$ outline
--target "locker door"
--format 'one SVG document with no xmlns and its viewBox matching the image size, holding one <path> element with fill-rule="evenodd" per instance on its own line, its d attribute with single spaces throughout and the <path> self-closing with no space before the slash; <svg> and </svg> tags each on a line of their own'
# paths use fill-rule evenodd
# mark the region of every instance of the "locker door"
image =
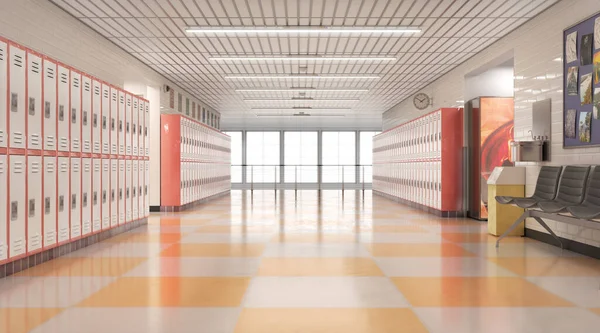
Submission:
<svg viewBox="0 0 600 333">
<path fill-rule="evenodd" d="M 126 213 L 125 218 L 125 222 L 130 222 L 132 219 L 132 160 L 126 160 L 125 181 L 125 211 Z"/>
<path fill-rule="evenodd" d="M 138 156 L 144 156 L 144 124 L 145 126 L 144 119 L 145 114 L 144 107 L 144 103 L 140 98 L 139 103 L 139 108 L 137 112 L 138 118 L 138 143 L 137 141 L 138 149 Z"/>
<path fill-rule="evenodd" d="M 124 224 L 126 219 L 125 206 L 125 160 L 118 160 L 119 167 L 118 180 L 119 189 L 117 197 L 118 197 L 118 224 Z"/>
<path fill-rule="evenodd" d="M 131 160 L 132 165 L 131 182 L 132 190 L 131 188 L 132 194 L 132 198 L 131 202 L 132 204 L 131 208 L 132 214 L 132 220 L 138 219 L 139 202 L 138 201 L 138 191 L 139 175 L 138 160 Z"/>
<path fill-rule="evenodd" d="M 138 123 L 139 115 L 138 117 L 139 105 L 139 100 L 136 96 L 132 96 L 132 104 L 133 104 L 131 116 L 132 130 L 131 129 L 132 135 L 132 155 L 137 157 L 138 153 Z"/>
<path fill-rule="evenodd" d="M 111 131 L 110 125 L 111 119 L 111 115 L 110 108 L 111 104 L 110 93 L 110 87 L 102 83 L 101 88 L 101 126 L 101 139 L 102 153 L 107 155 L 111 153 L 110 147 Z"/>
<path fill-rule="evenodd" d="M 101 230 L 102 226 L 102 188 L 101 184 L 102 168 L 102 159 L 93 159 L 92 164 L 92 185 L 91 194 L 92 216 L 92 232 L 97 232 Z"/>
<path fill-rule="evenodd" d="M 92 124 L 92 85 L 91 78 L 85 75 L 82 75 L 82 85 L 81 108 L 81 120 L 82 124 L 81 141 L 83 146 L 82 151 L 85 153 L 92 153 L 92 140 L 91 136 Z"/>
<path fill-rule="evenodd" d="M 110 136 L 110 154 L 117 155 L 119 151 L 119 123 L 119 109 L 118 92 L 114 88 L 110 87 L 110 120 L 109 124 Z"/>
<path fill-rule="evenodd" d="M 43 246 L 46 247 L 56 244 L 57 236 L 56 227 L 56 218 L 57 214 L 56 207 L 56 198 L 57 190 L 56 186 L 57 182 L 57 157 L 49 157 L 47 156 L 43 158 L 44 166 L 44 183 L 43 204 L 43 242 L 44 242 Z"/>
<path fill-rule="evenodd" d="M 92 83 L 92 88 L 93 92 L 92 99 L 92 117 L 91 121 L 92 133 L 92 152 L 96 154 L 101 154 L 102 152 L 101 131 L 107 127 L 102 128 L 102 121 L 101 117 L 102 113 L 101 107 L 102 103 L 101 86 L 100 82 L 93 80 Z"/>
<path fill-rule="evenodd" d="M 126 150 L 125 154 L 128 156 L 132 156 L 132 100 L 132 96 L 126 93 L 125 96 L 126 100 L 125 111 L 125 145 Z"/>
<path fill-rule="evenodd" d="M 70 239 L 70 222 L 69 217 L 70 207 L 69 202 L 70 204 L 70 159 L 67 157 L 58 157 L 57 180 L 57 201 L 58 237 L 58 242 L 61 243 Z"/>
<path fill-rule="evenodd" d="M 144 120 L 145 124 L 144 133 L 144 138 L 145 144 L 144 142 L 145 150 L 145 156 L 148 157 L 149 155 L 149 132 L 148 134 L 150 121 L 149 108 L 149 102 L 145 102 L 145 115 Z"/>
<path fill-rule="evenodd" d="M 26 106 L 25 99 L 25 51 L 10 44 L 9 50 L 10 60 L 9 85 L 9 96 L 10 100 L 9 111 L 9 117 L 10 139 L 9 146 L 13 148 L 26 148 L 25 126 L 26 122 L 26 115 L 25 110 Z"/>
<path fill-rule="evenodd" d="M 27 96 L 27 110 L 28 118 L 27 123 L 28 149 L 43 149 L 42 126 L 42 121 L 43 121 L 41 109 L 42 101 L 42 58 L 34 53 L 28 52 L 27 59 L 28 57 Z"/>
<path fill-rule="evenodd" d="M 81 74 L 71 70 L 71 80 L 70 87 L 71 91 L 70 106 L 70 119 L 71 149 L 72 152 L 81 152 L 81 97 L 82 93 L 81 84 Z"/>
<path fill-rule="evenodd" d="M 145 165 L 145 175 L 144 196 L 144 201 L 145 217 L 149 217 L 149 208 L 150 206 L 149 201 L 149 197 L 150 177 L 150 162 L 151 161 L 148 160 L 144 161 Z"/>
<path fill-rule="evenodd" d="M 111 206 L 111 195 L 110 197 L 111 185 L 112 183 L 110 178 L 111 174 L 111 164 L 109 159 L 102 159 L 102 172 L 100 185 L 98 188 L 100 192 L 101 202 L 101 229 L 104 230 L 110 228 L 111 222 L 111 212 L 110 214 Z"/>
<path fill-rule="evenodd" d="M 0 40 L 0 107 L 0 129 L 0 147 L 7 148 L 7 111 L 5 106 L 7 105 L 7 84 L 8 86 L 7 69 L 8 59 L 7 54 L 8 46 L 6 42 Z M 3 248 L 0 248 L 0 260 L 3 260 L 2 255 Z M 6 252 L 3 253 L 6 255 Z M 0 233 L 0 237 L 2 236 Z M 0 242 L 2 241 L 0 238 Z"/>
<path fill-rule="evenodd" d="M 0 186 L 0 261 L 6 260 L 8 255 L 7 215 L 7 210 L 8 199 L 7 186 Z M 7 184 L 8 180 L 7 155 L 0 155 L 0 180 L 3 184 Z M 5 57 L 5 53 L 2 53 L 2 56 Z"/>
<path fill-rule="evenodd" d="M 82 218 L 81 222 L 82 226 L 82 230 L 81 234 L 84 236 L 90 234 L 92 230 L 92 179 L 93 171 L 92 160 L 89 158 L 82 158 L 82 169 L 81 192 L 81 204 Z"/>
<path fill-rule="evenodd" d="M 26 184 L 26 157 L 18 155 L 11 155 L 9 159 L 10 167 L 10 176 L 9 180 L 10 184 L 9 201 L 9 221 L 10 225 L 9 244 L 9 248 L 10 258 L 24 254 L 26 251 L 26 210 L 25 203 L 26 201 L 24 184 Z"/>
<path fill-rule="evenodd" d="M 125 124 L 126 120 L 125 115 L 125 97 L 124 92 L 119 90 L 118 93 L 118 155 L 125 155 Z"/>
<path fill-rule="evenodd" d="M 43 127 L 44 137 L 44 150 L 57 150 L 57 140 L 56 131 L 57 119 L 56 115 L 57 111 L 56 95 L 57 91 L 57 67 L 55 63 L 47 59 L 43 59 L 44 69 L 44 81 L 43 85 L 44 95 Z"/>
<path fill-rule="evenodd" d="M 28 168 L 28 173 L 27 186 L 28 190 L 27 195 L 27 234 L 28 238 L 27 245 L 27 252 L 35 251 L 42 247 L 42 175 L 42 156 L 30 156 L 27 158 Z"/>
<path fill-rule="evenodd" d="M 138 197 L 139 195 L 138 204 L 138 210 L 139 218 L 141 218 L 145 217 L 145 188 L 146 183 L 145 170 L 146 166 L 145 165 L 145 161 L 141 160 L 139 162 L 138 160 L 139 166 L 138 165 L 139 171 L 139 176 Z"/>
<path fill-rule="evenodd" d="M 67 152 L 70 151 L 70 113 L 69 109 L 70 103 L 69 97 L 70 81 L 70 71 L 66 68 L 58 64 L 58 82 L 57 86 L 58 92 L 58 111 L 57 118 L 58 124 L 57 128 L 58 130 L 57 134 L 58 142 L 57 141 L 59 151 Z"/>
<path fill-rule="evenodd" d="M 120 189 L 118 180 L 119 172 L 119 161 L 115 159 L 110 159 L 110 191 L 109 195 L 110 205 L 110 226 L 113 227 L 117 226 L 119 223 L 119 193 Z"/>
<path fill-rule="evenodd" d="M 71 190 L 70 195 L 70 225 L 71 229 L 70 238 L 71 239 L 77 238 L 81 236 L 81 206 L 82 202 L 81 193 L 81 188 L 82 164 L 81 158 L 71 158 L 71 175 L 70 186 Z"/>
</svg>

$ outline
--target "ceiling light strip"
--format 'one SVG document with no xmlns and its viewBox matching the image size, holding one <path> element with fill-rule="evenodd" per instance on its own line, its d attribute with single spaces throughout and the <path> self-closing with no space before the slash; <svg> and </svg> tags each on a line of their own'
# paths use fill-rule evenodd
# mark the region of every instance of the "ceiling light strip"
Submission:
<svg viewBox="0 0 600 333">
<path fill-rule="evenodd" d="M 209 60 L 212 61 L 281 61 L 395 61 L 398 59 L 395 57 L 376 57 L 378 56 L 369 57 L 361 56 L 363 57 L 340 56 L 291 56 L 265 57 L 250 56 L 246 57 L 210 57 Z"/>
<path fill-rule="evenodd" d="M 271 102 L 278 101 L 299 102 L 314 102 L 312 101 L 319 102 L 358 102 L 361 100 L 359 99 L 322 99 L 302 98 L 298 98 L 286 99 L 280 98 L 282 99 L 243 99 L 243 101 L 248 102 Z"/>
<path fill-rule="evenodd" d="M 374 80 L 376 79 L 380 79 L 380 76 L 366 75 L 363 76 L 359 75 L 225 75 L 224 78 L 227 79 L 241 79 L 239 80 L 248 79 L 370 79 Z"/>
<path fill-rule="evenodd" d="M 235 92 L 288 92 L 301 91 L 324 92 L 368 92 L 370 89 L 357 89 L 353 88 L 341 89 L 333 88 L 329 89 L 307 88 L 287 88 L 283 89 L 269 88 L 254 88 L 252 89 L 236 89 Z"/>
<path fill-rule="evenodd" d="M 421 33 L 421 27 L 405 26 L 387 26 L 383 27 L 367 26 L 350 26 L 346 27 L 342 26 L 276 26 L 272 27 L 264 26 L 235 26 L 227 27 L 221 26 L 217 27 L 207 26 L 192 26 L 184 28 L 187 33 L 204 34 L 294 34 L 371 34 L 375 33 L 392 34 Z"/>
</svg>

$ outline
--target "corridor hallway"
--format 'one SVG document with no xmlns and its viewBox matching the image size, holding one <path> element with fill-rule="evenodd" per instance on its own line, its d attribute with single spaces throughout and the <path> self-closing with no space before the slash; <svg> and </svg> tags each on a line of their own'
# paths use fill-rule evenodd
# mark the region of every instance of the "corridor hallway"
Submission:
<svg viewBox="0 0 600 333">
<path fill-rule="evenodd" d="M 441 219 L 373 195 L 368 191 L 346 191 L 342 199 L 341 191 L 323 191 L 320 199 L 315 191 L 279 192 L 275 199 L 273 191 L 234 191 L 229 195 L 185 212 L 152 214 L 148 225 L 0 280 L 0 333 L 162 333 L 297 333 L 321 332 L 332 333 L 455 333 L 507 333 L 596 332 L 600 326 L 600 262 L 526 238 L 509 238 L 496 250 L 493 237 L 487 235 L 486 224 L 466 219 Z"/>
</svg>

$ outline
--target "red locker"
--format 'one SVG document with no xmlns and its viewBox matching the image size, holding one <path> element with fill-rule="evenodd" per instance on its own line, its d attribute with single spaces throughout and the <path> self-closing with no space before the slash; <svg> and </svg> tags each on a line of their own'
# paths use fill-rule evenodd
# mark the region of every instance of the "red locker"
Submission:
<svg viewBox="0 0 600 333">
<path fill-rule="evenodd" d="M 82 151 L 84 153 L 92 153 L 92 125 L 93 121 L 92 110 L 92 85 L 91 78 L 86 75 L 82 75 L 82 85 L 81 108 L 81 117 L 82 129 L 81 133 Z"/>
<path fill-rule="evenodd" d="M 27 125 L 28 149 L 33 149 L 40 150 L 43 148 L 42 125 L 43 121 L 41 109 L 42 107 L 42 57 L 34 52 L 28 51 L 27 54 L 27 62 L 28 66 L 27 71 L 27 119 Z"/>
<path fill-rule="evenodd" d="M 9 147 L 24 149 L 26 148 L 26 106 L 25 99 L 26 91 L 25 80 L 26 72 L 25 70 L 26 64 L 25 60 L 26 54 L 25 50 L 13 44 L 9 45 L 9 66 L 10 70 L 9 75 L 9 97 L 10 101 L 8 110 L 9 114 L 9 125 L 10 130 Z"/>
<path fill-rule="evenodd" d="M 57 137 L 56 133 L 57 127 L 57 102 L 56 104 L 57 96 L 57 64 L 46 58 L 43 59 L 44 74 L 43 89 L 44 93 L 43 116 L 44 150 L 55 151 L 57 148 Z"/>
</svg>

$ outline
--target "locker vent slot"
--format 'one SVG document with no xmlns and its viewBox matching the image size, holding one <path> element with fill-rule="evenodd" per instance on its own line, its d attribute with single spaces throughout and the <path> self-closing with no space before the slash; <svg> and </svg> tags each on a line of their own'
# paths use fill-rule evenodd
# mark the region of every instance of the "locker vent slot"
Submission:
<svg viewBox="0 0 600 333">
<path fill-rule="evenodd" d="M 2 49 L 0 49 L 0 61 L 6 60 L 4 58 L 4 50 Z"/>
<path fill-rule="evenodd" d="M 15 54 L 14 56 L 13 63 L 15 66 L 19 67 L 23 67 L 23 57 L 19 55 Z"/>
<path fill-rule="evenodd" d="M 71 209 L 74 210 L 77 208 L 77 196 L 76 194 L 72 194 L 71 199 Z"/>
<path fill-rule="evenodd" d="M 30 218 L 35 217 L 35 199 L 30 199 L 29 202 L 29 216 Z"/>
<path fill-rule="evenodd" d="M 89 82 L 85 82 L 84 85 L 84 90 L 87 92 L 91 91 L 90 90 L 90 86 Z"/>
<path fill-rule="evenodd" d="M 68 75 L 64 73 L 61 73 L 60 80 L 61 82 L 66 84 L 67 82 L 68 84 Z"/>
<path fill-rule="evenodd" d="M 103 97 L 105 98 L 109 98 L 109 94 L 108 90 L 104 90 L 103 93 Z"/>
<path fill-rule="evenodd" d="M 44 108 L 44 115 L 46 119 L 49 119 L 51 116 L 51 103 L 49 101 L 45 101 Z"/>
<path fill-rule="evenodd" d="M 29 106 L 28 111 L 29 109 L 29 115 L 35 116 L 35 98 L 33 97 L 29 97 Z"/>
<path fill-rule="evenodd" d="M 11 221 L 14 221 L 18 219 L 18 203 L 17 201 L 13 201 L 12 203 L 11 201 Z"/>
<path fill-rule="evenodd" d="M 64 195 L 60 195 L 59 198 L 59 212 L 63 212 L 64 210 Z"/>
<path fill-rule="evenodd" d="M 124 97 L 122 96 L 120 96 L 119 100 L 121 104 L 124 104 Z"/>
<path fill-rule="evenodd" d="M 77 121 L 77 110 L 76 108 L 72 108 L 71 115 L 71 121 L 74 125 Z"/>
<path fill-rule="evenodd" d="M 16 93 L 11 93 L 11 112 L 18 112 L 18 94 Z"/>
<path fill-rule="evenodd" d="M 83 116 L 82 118 L 83 126 L 87 126 L 88 124 L 88 111 L 83 111 Z"/>
<path fill-rule="evenodd" d="M 36 173 L 34 174 L 40 173 L 41 169 L 41 164 L 39 163 L 32 163 L 31 165 L 31 169 L 32 173 Z"/>
<path fill-rule="evenodd" d="M 31 70 L 32 72 L 36 73 L 40 73 L 40 64 L 38 62 L 32 61 Z"/>
<path fill-rule="evenodd" d="M 127 106 L 130 107 L 131 105 L 131 100 L 127 100 Z"/>
<path fill-rule="evenodd" d="M 73 87 L 78 88 L 80 87 L 79 79 L 75 77 L 74 79 L 73 77 Z"/>
<path fill-rule="evenodd" d="M 112 96 L 112 100 L 116 102 L 117 101 L 117 97 L 116 93 L 113 93 Z"/>
<path fill-rule="evenodd" d="M 45 215 L 49 215 L 51 212 L 51 201 L 50 197 L 46 197 L 45 200 Z"/>
<path fill-rule="evenodd" d="M 58 118 L 59 121 L 64 121 L 64 105 L 59 105 L 59 109 Z"/>
<path fill-rule="evenodd" d="M 50 67 L 47 67 L 46 72 L 46 77 L 52 79 L 54 79 L 54 69 Z"/>
<path fill-rule="evenodd" d="M 94 87 L 94 94 L 96 95 L 100 95 L 100 88 L 98 87 Z"/>
<path fill-rule="evenodd" d="M 93 127 L 96 128 L 97 128 L 97 114 L 93 114 Z"/>
<path fill-rule="evenodd" d="M 93 194 L 93 206 L 97 206 L 98 202 L 97 193 L 97 191 L 94 191 Z"/>
<path fill-rule="evenodd" d="M 15 173 L 23 173 L 24 171 L 24 163 L 20 162 L 17 162 L 16 164 L 15 162 L 12 168 Z"/>
</svg>

